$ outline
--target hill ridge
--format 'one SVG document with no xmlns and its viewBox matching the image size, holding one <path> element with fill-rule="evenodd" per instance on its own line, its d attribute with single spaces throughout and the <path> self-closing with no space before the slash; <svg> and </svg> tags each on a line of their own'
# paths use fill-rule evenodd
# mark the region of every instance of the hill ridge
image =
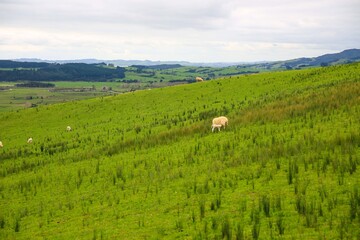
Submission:
<svg viewBox="0 0 360 240">
<path fill-rule="evenodd" d="M 281 62 L 285 64 L 292 61 L 297 60 L 297 61 L 301 60 L 300 64 L 309 64 L 309 62 L 317 66 L 322 63 L 326 63 L 328 64 L 344 59 L 348 63 L 356 61 L 360 61 L 360 49 L 352 48 L 354 49 L 347 49 L 337 53 L 332 53 L 321 55 L 317 57 L 302 57 L 288 60 L 280 61 L 264 61 L 246 62 L 242 61 L 238 62 L 221 62 L 205 63 L 182 61 L 163 61 L 141 60 L 107 60 L 89 59 L 67 60 L 45 60 L 34 58 L 27 58 L 13 59 L 14 61 L 35 62 L 62 63 L 81 63 L 96 64 L 101 63 L 114 64 L 122 67 L 134 65 L 140 65 L 149 66 L 167 64 L 179 64 L 185 66 L 192 66 L 215 67 L 224 67 L 240 65 L 250 65 L 268 63 L 277 62 Z M 334 59 L 336 60 L 330 60 L 330 58 Z"/>
</svg>

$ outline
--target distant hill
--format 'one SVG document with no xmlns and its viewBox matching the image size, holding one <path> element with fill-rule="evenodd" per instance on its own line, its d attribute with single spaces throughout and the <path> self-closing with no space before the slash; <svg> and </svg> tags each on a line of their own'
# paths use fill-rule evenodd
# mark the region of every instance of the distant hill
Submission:
<svg viewBox="0 0 360 240">
<path fill-rule="evenodd" d="M 88 59 L 64 60 L 46 60 L 35 58 L 20 58 L 18 59 L 12 59 L 13 61 L 22 62 L 35 62 L 58 63 L 62 64 L 69 63 L 78 63 L 95 64 L 104 63 L 109 64 L 113 64 L 116 66 L 125 67 L 135 65 L 148 66 L 171 65 L 193 66 L 198 67 L 224 67 L 233 66 L 241 64 L 245 64 L 247 62 L 221 62 L 197 63 L 185 61 L 163 61 L 141 60 L 110 60 Z"/>
<path fill-rule="evenodd" d="M 312 58 L 300 58 L 281 62 L 282 67 L 293 68 L 302 68 L 306 67 L 323 66 L 327 66 L 339 64 L 349 63 L 356 62 L 360 61 L 360 49 L 348 49 L 350 50 L 345 50 L 339 53 L 327 54 L 320 56 Z"/>
<path fill-rule="evenodd" d="M 360 49 L 350 49 L 337 53 L 327 54 L 316 57 L 310 58 L 304 57 L 288 60 L 282 61 L 246 62 L 221 62 L 203 63 L 197 62 L 199 63 L 184 61 L 162 61 L 140 60 L 108 60 L 88 59 L 66 60 L 45 60 L 34 58 L 24 58 L 16 59 L 13 61 L 26 62 L 35 62 L 58 63 L 62 64 L 67 63 L 77 63 L 96 64 L 101 63 L 112 64 L 123 67 L 135 65 L 149 66 L 168 65 L 173 65 L 175 64 L 184 66 L 207 67 L 215 67 L 244 66 L 250 65 L 257 68 L 278 69 L 278 68 L 289 69 L 294 69 L 310 67 L 317 66 L 325 66 L 348 63 L 360 61 Z"/>
<path fill-rule="evenodd" d="M 353 62 L 360 61 L 360 49 L 348 49 L 350 50 L 346 50 L 339 53 L 322 55 L 323 56 L 316 57 L 312 63 L 316 65 L 318 64 L 322 64 L 323 63 L 331 65 L 335 63 L 349 63 Z"/>
</svg>

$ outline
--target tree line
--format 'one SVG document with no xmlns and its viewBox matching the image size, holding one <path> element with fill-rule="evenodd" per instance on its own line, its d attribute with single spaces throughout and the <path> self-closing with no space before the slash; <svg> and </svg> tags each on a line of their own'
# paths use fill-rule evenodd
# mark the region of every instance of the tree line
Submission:
<svg viewBox="0 0 360 240">
<path fill-rule="evenodd" d="M 93 81 L 97 82 L 106 81 L 110 81 L 117 78 L 125 78 L 125 69 L 121 67 L 111 68 L 107 68 L 105 63 L 101 64 L 70 63 L 63 64 L 51 63 L 41 63 L 19 62 L 3 60 L 0 60 L 0 81 L 16 81 L 20 80 L 37 81 Z"/>
<path fill-rule="evenodd" d="M 37 82 L 35 82 L 31 81 L 33 82 L 29 82 L 23 83 L 15 84 L 16 87 L 25 87 L 42 88 L 48 88 L 55 87 L 55 84 L 51 83 Z"/>
</svg>

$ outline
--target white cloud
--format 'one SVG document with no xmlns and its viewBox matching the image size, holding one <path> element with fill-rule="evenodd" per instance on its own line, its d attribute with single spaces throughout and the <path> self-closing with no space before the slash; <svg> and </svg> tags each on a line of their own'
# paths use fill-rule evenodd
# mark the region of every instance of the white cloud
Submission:
<svg viewBox="0 0 360 240">
<path fill-rule="evenodd" d="M 118 58 L 133 59 L 209 61 L 240 61 L 273 60 L 309 56 L 339 51 L 348 48 L 360 48 L 360 30 L 357 26 L 360 19 L 360 2 L 356 0 L 305 0 L 298 2 L 283 0 L 262 1 L 258 0 L 247 1 L 241 0 L 177 0 L 173 1 L 159 0 L 102 0 L 66 0 L 60 1 L 38 0 L 1 0 L 0 5 L 0 58 L 35 57 L 54 59 L 79 58 L 91 58 L 114 59 Z"/>
</svg>

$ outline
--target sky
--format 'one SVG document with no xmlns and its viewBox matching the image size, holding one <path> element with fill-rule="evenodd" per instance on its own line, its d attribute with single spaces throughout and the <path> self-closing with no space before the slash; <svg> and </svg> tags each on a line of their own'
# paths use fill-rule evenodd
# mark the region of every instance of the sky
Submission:
<svg viewBox="0 0 360 240">
<path fill-rule="evenodd" d="M 113 60 L 117 59 L 132 60 L 209 62 L 247 62 L 285 60 L 301 57 L 314 57 L 328 53 L 334 53 L 353 48 L 360 48 L 360 0 L 263 0 L 49 0 L 0 0 L 0 59 L 35 58 L 51 60 L 61 60 L 95 58 L 105 60 Z"/>
</svg>

